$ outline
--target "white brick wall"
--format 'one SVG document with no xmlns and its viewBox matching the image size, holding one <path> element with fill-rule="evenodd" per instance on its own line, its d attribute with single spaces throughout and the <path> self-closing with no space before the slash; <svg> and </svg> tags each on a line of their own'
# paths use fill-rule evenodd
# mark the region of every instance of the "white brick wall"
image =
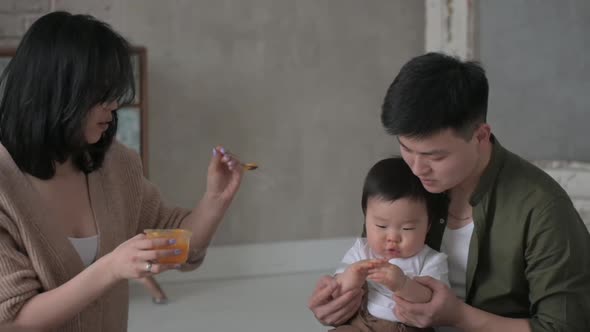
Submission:
<svg viewBox="0 0 590 332">
<path fill-rule="evenodd" d="M 19 13 L 26 12 L 46 12 L 50 10 L 51 6 L 51 0 L 2 0 L 0 3 L 0 12 L 15 12 Z"/>
<path fill-rule="evenodd" d="M 534 163 L 539 166 L 555 179 L 568 193 L 572 199 L 581 216 L 590 231 L 590 163 L 558 161 L 538 161 Z"/>
<path fill-rule="evenodd" d="M 110 22 L 114 0 L 98 0 L 100 1 L 91 0 L 0 0 L 0 47 L 16 47 L 25 33 L 33 22 L 42 16 L 50 12 L 58 10 L 64 10 L 69 11 L 75 14 L 88 13 L 105 21 Z"/>
<path fill-rule="evenodd" d="M 25 31 L 22 17 L 9 13 L 0 13 L 0 38 L 13 38 L 22 36 Z"/>
<path fill-rule="evenodd" d="M 33 22 L 39 17 L 51 11 L 53 5 L 52 0 L 0 0 L 0 45 L 7 46 L 15 46 L 31 24 Z"/>
</svg>

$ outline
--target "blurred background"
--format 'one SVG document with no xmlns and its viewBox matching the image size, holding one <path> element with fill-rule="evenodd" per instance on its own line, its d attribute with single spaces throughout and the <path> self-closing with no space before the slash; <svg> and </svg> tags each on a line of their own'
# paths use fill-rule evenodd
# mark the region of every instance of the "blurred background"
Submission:
<svg viewBox="0 0 590 332">
<path fill-rule="evenodd" d="M 38 17 L 55 9 L 90 14 L 107 22 L 136 46 L 145 48 L 143 124 L 135 127 L 144 134 L 144 160 L 151 180 L 156 183 L 169 203 L 191 208 L 204 192 L 206 170 L 212 148 L 221 143 L 246 162 L 257 162 L 261 168 L 246 174 L 242 188 L 214 240 L 215 247 L 200 274 L 214 278 L 305 271 L 328 271 L 337 264 L 352 237 L 360 234 L 362 219 L 360 204 L 362 182 L 370 166 L 377 160 L 400 152 L 395 138 L 386 135 L 378 118 L 384 93 L 404 62 L 431 49 L 481 61 L 490 80 L 489 122 L 502 145 L 546 168 L 570 193 L 586 222 L 590 224 L 590 142 L 587 130 L 590 123 L 590 40 L 590 0 L 479 0 L 190 0 L 0 0 L 0 48 L 15 47 L 28 27 Z M 186 296 L 186 288 L 170 288 L 172 296 L 189 307 L 199 303 L 204 317 L 217 322 L 211 303 L 237 315 L 236 321 L 252 321 L 259 311 L 264 322 L 264 312 L 275 310 L 274 319 L 283 324 L 290 319 L 318 327 L 304 305 L 319 274 L 314 273 L 300 278 L 263 280 L 259 286 L 248 284 L 200 284 L 192 288 L 202 299 L 196 303 Z M 236 302 L 236 297 L 255 299 L 272 282 L 281 290 L 260 301 L 261 311 Z M 141 297 L 132 304 L 131 327 L 138 331 L 145 327 L 133 319 L 154 311 Z M 170 305 L 167 314 L 194 319 L 194 312 L 181 316 L 182 309 Z M 285 282 L 291 285 L 291 295 L 282 294 Z M 184 280 L 172 275 L 170 282 Z M 265 328 L 251 324 L 252 331 Z M 278 302 L 288 307 L 272 306 Z"/>
<path fill-rule="evenodd" d="M 57 9 L 90 14 L 106 21 L 135 45 L 145 47 L 147 55 L 147 112 L 146 141 L 149 176 L 171 203 L 191 208 L 204 190 L 206 169 L 212 146 L 224 144 L 246 162 L 259 162 L 260 169 L 247 175 L 237 199 L 215 239 L 215 244 L 259 243 L 357 235 L 362 224 L 360 199 L 363 176 L 376 160 L 399 152 L 395 139 L 386 135 L 379 121 L 380 107 L 385 91 L 404 62 L 425 52 L 427 38 L 449 28 L 446 44 L 462 38 L 460 32 L 468 32 L 467 55 L 482 62 L 490 79 L 489 122 L 502 144 L 529 159 L 590 161 L 587 127 L 590 122 L 590 70 L 589 61 L 590 2 L 585 0 L 529 1 L 306 0 L 195 0 L 191 1 L 119 0 L 0 0 L 0 46 L 15 46 L 30 23 L 43 14 Z M 426 23 L 428 6 L 451 13 L 436 25 Z M 469 25 L 454 35 L 452 25 L 459 15 L 470 20 Z"/>
</svg>

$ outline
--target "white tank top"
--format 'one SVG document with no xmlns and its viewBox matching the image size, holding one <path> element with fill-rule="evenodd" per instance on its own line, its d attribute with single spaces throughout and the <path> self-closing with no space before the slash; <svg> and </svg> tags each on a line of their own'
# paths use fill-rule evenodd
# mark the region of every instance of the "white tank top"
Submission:
<svg viewBox="0 0 590 332">
<path fill-rule="evenodd" d="M 73 238 L 69 237 L 69 239 L 81 258 L 83 263 L 85 267 L 87 267 L 92 264 L 95 260 L 97 254 L 98 244 L 98 235 L 82 238 Z"/>
<path fill-rule="evenodd" d="M 473 221 L 468 224 L 458 229 L 453 229 L 447 228 L 445 229 L 441 245 L 441 251 L 448 255 L 449 273 L 449 279 L 452 289 L 457 296 L 464 300 L 466 296 L 466 270 L 468 257 L 469 247 L 473 231 L 474 225 Z"/>
<path fill-rule="evenodd" d="M 466 270 L 468 258 L 469 247 L 474 227 L 473 219 L 470 223 L 458 229 L 451 229 L 447 227 L 444 232 L 440 251 L 448 255 L 449 275 L 449 280 L 453 291 L 458 297 L 464 301 L 466 296 Z M 434 330 L 438 332 L 461 332 L 457 329 L 448 327 L 438 327 Z"/>
</svg>

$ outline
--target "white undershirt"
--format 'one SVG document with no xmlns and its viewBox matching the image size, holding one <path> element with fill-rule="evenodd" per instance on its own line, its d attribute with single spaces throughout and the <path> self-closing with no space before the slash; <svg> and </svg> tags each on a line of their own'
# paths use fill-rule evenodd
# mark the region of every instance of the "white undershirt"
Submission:
<svg viewBox="0 0 590 332">
<path fill-rule="evenodd" d="M 449 279 L 452 289 L 457 296 L 464 300 L 466 296 L 466 270 L 468 257 L 469 247 L 474 226 L 473 221 L 468 224 L 458 229 L 452 229 L 447 227 L 444 233 L 441 246 L 441 251 L 448 255 L 449 271 Z"/>
<path fill-rule="evenodd" d="M 80 256 L 85 267 L 87 267 L 93 263 L 95 259 L 97 254 L 98 244 L 98 235 L 82 238 L 74 238 L 68 237 L 74 247 Z"/>
<path fill-rule="evenodd" d="M 444 232 L 440 251 L 448 255 L 449 277 L 451 288 L 456 295 L 464 301 L 466 296 L 466 272 L 468 257 L 470 243 L 474 227 L 473 219 L 470 223 L 457 229 L 446 228 Z M 458 330 L 448 327 L 437 327 L 436 332 L 445 332 L 458 331 Z"/>
</svg>

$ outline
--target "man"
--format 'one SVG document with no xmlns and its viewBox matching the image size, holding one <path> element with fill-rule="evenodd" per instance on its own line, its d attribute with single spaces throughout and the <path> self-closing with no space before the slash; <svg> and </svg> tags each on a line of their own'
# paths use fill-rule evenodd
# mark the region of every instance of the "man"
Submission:
<svg viewBox="0 0 590 332">
<path fill-rule="evenodd" d="M 465 62 L 439 53 L 430 53 L 412 59 L 401 70 L 387 91 L 382 111 L 382 122 L 388 133 L 397 136 L 402 156 L 427 190 L 434 193 L 447 192 L 450 199 L 448 218 L 431 227 L 427 242 L 432 248 L 439 249 L 449 255 L 449 277 L 452 289 L 431 278 L 415 278 L 419 282 L 433 290 L 433 296 L 428 303 L 411 303 L 395 296 L 395 315 L 406 324 L 419 327 L 434 326 L 448 326 L 464 331 L 590 331 L 590 318 L 590 236 L 566 192 L 544 172 L 501 146 L 486 122 L 487 111 L 488 85 L 484 70 L 475 62 Z M 347 321 L 360 306 L 361 289 L 334 297 L 332 293 L 336 287 L 331 277 L 325 276 L 319 282 L 308 304 L 319 321 L 326 325 L 339 325 Z"/>
</svg>

